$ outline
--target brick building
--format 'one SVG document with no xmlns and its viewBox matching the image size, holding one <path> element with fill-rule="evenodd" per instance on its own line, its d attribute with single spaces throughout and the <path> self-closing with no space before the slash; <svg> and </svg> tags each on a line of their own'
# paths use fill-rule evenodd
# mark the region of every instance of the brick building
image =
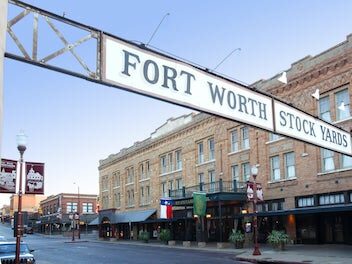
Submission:
<svg viewBox="0 0 352 264">
<path fill-rule="evenodd" d="M 70 215 L 73 215 L 74 213 L 78 213 L 80 217 L 80 229 L 85 231 L 88 227 L 88 224 L 92 221 L 97 217 L 97 195 L 88 194 L 68 193 L 61 193 L 56 195 L 52 195 L 48 197 L 40 203 L 41 212 L 40 223 L 37 227 L 38 231 L 45 233 L 63 232 L 71 229 L 71 222 Z"/>
<path fill-rule="evenodd" d="M 171 118 L 162 126 L 155 130 L 150 137 L 100 161 L 99 170 L 101 209 L 99 216 L 101 236 L 128 238 L 142 229 L 148 230 L 153 237 L 160 228 L 171 227 L 175 239 L 188 240 L 227 241 L 231 228 L 243 228 L 245 222 L 251 222 L 253 210 L 252 205 L 246 201 L 245 185 L 251 179 L 250 168 L 255 165 L 259 171 L 256 181 L 262 184 L 265 202 L 258 205 L 259 227 L 259 240 L 264 242 L 268 233 L 274 229 L 284 229 L 295 243 L 352 243 L 352 228 L 348 221 L 352 216 L 352 158 L 298 141 L 217 117 L 201 113 Z M 352 34 L 345 41 L 314 57 L 308 56 L 292 64 L 287 71 L 288 83 L 284 84 L 278 81 L 279 74 L 270 79 L 257 81 L 251 87 L 274 95 L 313 115 L 332 123 L 348 131 L 352 128 L 350 107 L 352 68 Z M 192 192 L 200 190 L 207 192 L 207 218 L 200 220 L 192 214 Z M 160 219 L 160 200 L 163 196 L 174 198 L 174 217 L 170 220 Z M 320 100 L 316 100 L 312 95 L 319 88 Z M 206 227 L 200 228 L 203 220 Z"/>
</svg>

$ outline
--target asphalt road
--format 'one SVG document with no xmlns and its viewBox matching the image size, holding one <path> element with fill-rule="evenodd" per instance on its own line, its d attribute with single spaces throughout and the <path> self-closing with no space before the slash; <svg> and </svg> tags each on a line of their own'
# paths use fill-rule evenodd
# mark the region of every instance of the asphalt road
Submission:
<svg viewBox="0 0 352 264">
<path fill-rule="evenodd" d="M 136 245 L 131 245 L 88 240 L 79 242 L 71 243 L 69 238 L 64 238 L 60 236 L 46 236 L 35 234 L 33 235 L 26 235 L 23 240 L 28 243 L 29 247 L 35 250 L 33 254 L 35 255 L 38 264 L 76 264 L 80 263 L 85 264 L 109 263 L 114 264 L 116 263 L 121 264 L 163 264 L 167 263 L 178 264 L 214 264 L 219 263 L 224 264 L 245 263 L 235 261 L 235 255 L 231 254 L 184 249 L 179 249 L 164 247 L 156 247 Z M 13 231 L 7 226 L 0 224 L 0 235 L 13 240 Z"/>
</svg>

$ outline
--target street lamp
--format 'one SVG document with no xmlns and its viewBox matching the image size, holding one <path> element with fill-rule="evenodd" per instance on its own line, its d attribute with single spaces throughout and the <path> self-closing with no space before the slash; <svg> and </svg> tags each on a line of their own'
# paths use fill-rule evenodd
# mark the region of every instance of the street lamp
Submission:
<svg viewBox="0 0 352 264">
<path fill-rule="evenodd" d="M 251 172 L 253 179 L 253 207 L 254 217 L 253 221 L 254 231 L 254 250 L 252 255 L 261 255 L 261 253 L 259 249 L 258 240 L 258 230 L 257 211 L 257 203 L 258 199 L 257 194 L 257 187 L 256 178 L 258 173 L 258 169 L 257 166 L 253 166 L 252 165 Z"/>
<path fill-rule="evenodd" d="M 78 218 L 77 225 L 78 235 L 78 239 L 80 239 L 80 194 L 79 185 L 75 182 L 72 184 L 77 185 L 78 190 L 77 193 L 77 210 Z"/>
<path fill-rule="evenodd" d="M 16 137 L 17 144 L 17 148 L 20 153 L 20 169 L 19 180 L 18 201 L 17 226 L 15 228 L 17 229 L 16 240 L 16 252 L 15 263 L 18 264 L 20 263 L 20 245 L 22 233 L 22 187 L 23 159 L 23 155 L 26 149 L 27 137 L 22 130 Z"/>
</svg>

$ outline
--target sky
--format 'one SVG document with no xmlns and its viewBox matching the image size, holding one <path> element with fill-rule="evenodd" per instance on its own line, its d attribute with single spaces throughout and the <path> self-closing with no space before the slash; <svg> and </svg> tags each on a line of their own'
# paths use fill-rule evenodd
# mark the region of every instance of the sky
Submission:
<svg viewBox="0 0 352 264">
<path fill-rule="evenodd" d="M 27 3 L 110 33 L 124 39 L 147 43 L 160 50 L 213 70 L 234 49 L 239 48 L 217 68 L 218 72 L 247 84 L 263 79 L 267 79 L 289 68 L 292 63 L 308 55 L 316 55 L 345 40 L 352 31 L 352 1 L 334 0 L 317 1 L 261 0 L 233 1 L 217 0 L 188 1 L 184 0 L 172 1 L 153 0 L 145 1 L 103 1 L 62 0 L 58 1 L 28 0 Z M 9 59 L 4 60 L 4 109 L 1 148 L 2 158 L 19 159 L 15 137 L 22 129 L 28 137 L 27 149 L 24 155 L 24 161 L 45 162 L 45 196 L 63 192 L 76 192 L 78 184 L 81 193 L 99 194 L 99 161 L 138 141 L 148 138 L 152 132 L 172 117 L 188 114 L 191 110 L 125 91 L 93 83 L 77 78 Z M 64 46 L 42 21 L 39 25 L 39 50 L 46 55 Z M 30 51 L 33 18 L 29 16 L 13 28 Z M 76 49 L 77 53 L 86 60 L 89 66 L 94 65 L 95 54 L 94 45 L 87 43 Z M 69 53 L 52 61 L 70 69 L 78 69 L 79 66 Z M 73 42 L 86 34 L 58 24 L 68 41 Z M 11 38 L 7 35 L 5 51 L 18 54 L 18 50 Z M 9 20 L 19 13 L 17 7 L 9 6 L 8 14 Z M 9 204 L 9 195 L 0 194 L 0 204 Z M 168 13 L 154 36 L 150 39 L 161 20 Z"/>
</svg>

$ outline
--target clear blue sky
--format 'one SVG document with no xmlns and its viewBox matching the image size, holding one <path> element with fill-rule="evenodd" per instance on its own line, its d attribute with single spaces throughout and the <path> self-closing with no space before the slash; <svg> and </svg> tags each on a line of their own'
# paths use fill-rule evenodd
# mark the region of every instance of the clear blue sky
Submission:
<svg viewBox="0 0 352 264">
<path fill-rule="evenodd" d="M 245 1 L 184 1 L 99 1 L 65 0 L 57 1 L 33 0 L 28 3 L 61 15 L 65 11 L 66 17 L 103 30 L 128 40 L 136 40 L 146 43 L 164 15 L 170 12 L 150 44 L 160 49 L 212 69 L 228 54 L 235 48 L 240 47 L 241 51 L 237 51 L 218 68 L 219 72 L 249 84 L 261 79 L 266 79 L 290 67 L 292 63 L 308 55 L 315 55 L 345 40 L 347 35 L 352 33 L 352 1 L 345 0 L 305 1 L 268 1 L 253 0 Z M 169 118 L 191 112 L 190 110 L 152 99 L 96 84 L 48 70 L 6 59 L 4 78 L 4 118 L 1 151 L 3 158 L 18 159 L 15 136 L 22 128 L 28 136 L 28 147 L 25 153 L 25 160 L 46 163 L 45 194 L 49 195 L 61 192 L 74 192 L 78 189 L 72 182 L 79 182 L 81 193 L 98 193 L 98 161 L 113 153 L 117 153 L 122 148 L 131 146 L 135 142 L 146 138 Z M 43 50 L 54 50 L 62 47 L 59 40 L 51 33 L 39 35 Z M 16 33 L 31 37 L 32 20 L 28 18 L 16 27 Z M 11 39 L 7 35 L 7 51 L 16 51 Z M 91 55 L 88 48 L 76 51 L 83 57 Z M 9 203 L 8 195 L 0 194 L 0 203 Z M 65 55 L 59 62 L 70 65 L 69 55 Z M 8 14 L 12 18 L 16 12 L 11 7 Z M 73 37 L 68 41 L 76 41 L 77 37 Z"/>
</svg>

